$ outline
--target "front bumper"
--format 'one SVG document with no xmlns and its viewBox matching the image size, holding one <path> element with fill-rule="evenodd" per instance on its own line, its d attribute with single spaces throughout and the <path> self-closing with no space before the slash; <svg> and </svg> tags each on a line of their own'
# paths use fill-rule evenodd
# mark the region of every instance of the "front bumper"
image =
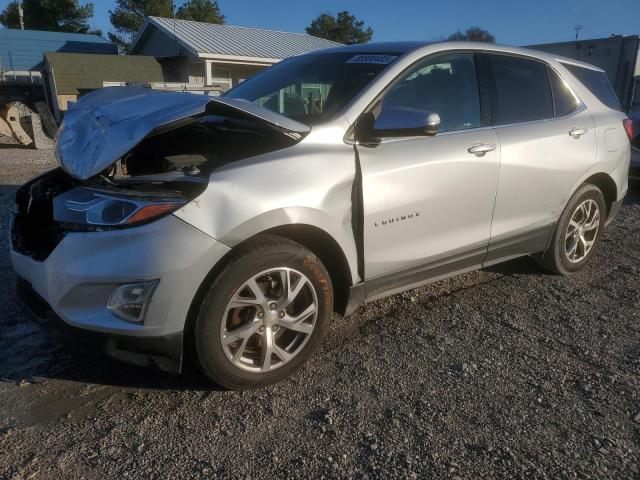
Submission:
<svg viewBox="0 0 640 480">
<path fill-rule="evenodd" d="M 17 298 L 20 303 L 52 336 L 65 343 L 74 345 L 85 350 L 105 352 L 114 359 L 140 366 L 152 366 L 167 372 L 180 372 L 182 368 L 183 348 L 183 332 L 157 337 L 134 337 L 97 332 L 71 326 L 63 321 L 35 291 L 26 280 L 19 278 L 16 287 Z"/>
<path fill-rule="evenodd" d="M 51 311 L 46 317 L 62 322 L 62 326 L 92 332 L 110 340 L 105 342 L 107 346 L 120 346 L 134 344 L 143 345 L 142 350 L 154 353 L 158 343 L 168 342 L 170 346 L 162 347 L 160 353 L 171 353 L 167 357 L 174 360 L 181 356 L 183 331 L 192 302 L 199 288 L 212 268 L 230 250 L 226 246 L 174 216 L 169 216 L 139 227 L 102 232 L 69 232 L 44 261 L 38 261 L 12 248 L 10 256 L 15 271 Z M 143 324 L 128 323 L 107 310 L 108 298 L 119 284 L 159 279 L 159 283 L 148 306 Z M 176 357 L 175 346 L 180 343 L 180 354 Z"/>
</svg>

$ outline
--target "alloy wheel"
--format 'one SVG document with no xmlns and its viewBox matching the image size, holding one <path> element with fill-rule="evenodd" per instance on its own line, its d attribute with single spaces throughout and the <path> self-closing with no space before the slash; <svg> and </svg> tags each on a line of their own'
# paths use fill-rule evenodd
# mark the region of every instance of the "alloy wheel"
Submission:
<svg viewBox="0 0 640 480">
<path fill-rule="evenodd" d="M 600 209 L 597 202 L 592 199 L 586 199 L 577 206 L 569 222 L 565 236 L 565 253 L 568 260 L 572 263 L 578 263 L 586 257 L 594 246 L 599 231 L 600 223 Z"/>
<path fill-rule="evenodd" d="M 252 277 L 236 290 L 226 306 L 221 327 L 221 339 L 223 350 L 227 358 L 237 367 L 246 371 L 262 373 L 274 370 L 290 362 L 304 347 L 314 330 L 318 313 L 318 304 L 317 295 L 312 283 L 302 272 L 286 267 L 279 267 L 260 272 Z"/>
</svg>

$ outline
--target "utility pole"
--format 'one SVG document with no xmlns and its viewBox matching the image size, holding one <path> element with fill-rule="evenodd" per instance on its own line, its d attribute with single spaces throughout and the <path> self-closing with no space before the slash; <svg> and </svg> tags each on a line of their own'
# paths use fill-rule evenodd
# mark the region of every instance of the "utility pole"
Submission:
<svg viewBox="0 0 640 480">
<path fill-rule="evenodd" d="M 575 40 L 576 42 L 578 41 L 578 37 L 580 32 L 584 27 L 583 25 L 578 25 L 574 27 L 574 29 L 576 32 L 575 36 Z"/>
<path fill-rule="evenodd" d="M 175 4 L 172 0 L 172 16 L 173 20 L 172 24 L 173 28 L 173 35 L 172 42 L 176 50 L 176 56 L 178 53 L 178 46 L 175 33 L 176 27 L 176 18 L 175 14 L 176 14 Z"/>
<path fill-rule="evenodd" d="M 21 30 L 24 30 L 24 18 L 22 6 L 22 1 L 20 0 L 18 0 L 18 11 L 20 26 Z"/>
</svg>

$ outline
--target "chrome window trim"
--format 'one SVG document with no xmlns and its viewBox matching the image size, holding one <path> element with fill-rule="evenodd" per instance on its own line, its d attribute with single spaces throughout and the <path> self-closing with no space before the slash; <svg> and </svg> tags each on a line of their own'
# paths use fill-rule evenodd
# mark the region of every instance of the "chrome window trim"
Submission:
<svg viewBox="0 0 640 480">
<path fill-rule="evenodd" d="M 568 119 L 577 115 L 587 110 L 586 106 L 581 103 L 576 110 L 567 115 L 523 122 L 500 125 L 485 126 L 466 129 L 460 129 L 443 132 L 439 132 L 434 136 L 445 136 L 447 135 L 481 131 L 492 129 L 507 128 L 519 126 L 526 126 Z M 351 138 L 346 138 L 345 143 L 349 145 L 360 145 L 365 146 L 385 144 L 412 140 L 433 138 L 430 136 L 412 136 L 408 137 L 383 137 L 377 142 L 361 142 Z"/>
<path fill-rule="evenodd" d="M 440 132 L 432 136 L 423 135 L 425 136 L 392 137 L 381 137 L 378 142 L 362 142 L 352 139 L 346 139 L 345 142 L 350 145 L 360 145 L 365 146 L 385 144 L 406 141 L 424 139 L 424 140 L 435 137 L 456 134 L 494 129 L 496 127 L 490 126 L 485 126 L 481 127 L 477 127 L 466 129 L 462 129 L 452 130 L 444 132 Z"/>
<path fill-rule="evenodd" d="M 566 115 L 558 117 L 553 117 L 542 119 L 520 122 L 512 123 L 508 124 L 496 125 L 492 128 L 505 128 L 524 125 L 524 126 L 531 125 L 559 120 L 567 119 L 576 116 L 581 113 L 587 110 L 586 106 L 584 104 L 580 104 L 578 108 L 572 112 Z"/>
<path fill-rule="evenodd" d="M 476 127 L 465 129 L 448 130 L 448 131 L 439 132 L 434 136 L 444 136 L 452 134 L 471 132 L 481 131 L 491 129 L 495 127 L 493 126 L 479 126 L 481 127 Z"/>
</svg>

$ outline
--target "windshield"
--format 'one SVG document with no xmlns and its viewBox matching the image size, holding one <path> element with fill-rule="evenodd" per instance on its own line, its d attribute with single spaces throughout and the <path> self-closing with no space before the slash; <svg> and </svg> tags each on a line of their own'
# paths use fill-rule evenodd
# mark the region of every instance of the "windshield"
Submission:
<svg viewBox="0 0 640 480">
<path fill-rule="evenodd" d="M 397 58 L 398 54 L 358 54 L 351 52 L 338 52 L 306 55 L 292 58 L 279 63 L 227 92 L 226 97 L 245 99 L 295 120 L 311 125 L 319 123 L 330 118 L 366 87 L 372 79 Z"/>
</svg>

